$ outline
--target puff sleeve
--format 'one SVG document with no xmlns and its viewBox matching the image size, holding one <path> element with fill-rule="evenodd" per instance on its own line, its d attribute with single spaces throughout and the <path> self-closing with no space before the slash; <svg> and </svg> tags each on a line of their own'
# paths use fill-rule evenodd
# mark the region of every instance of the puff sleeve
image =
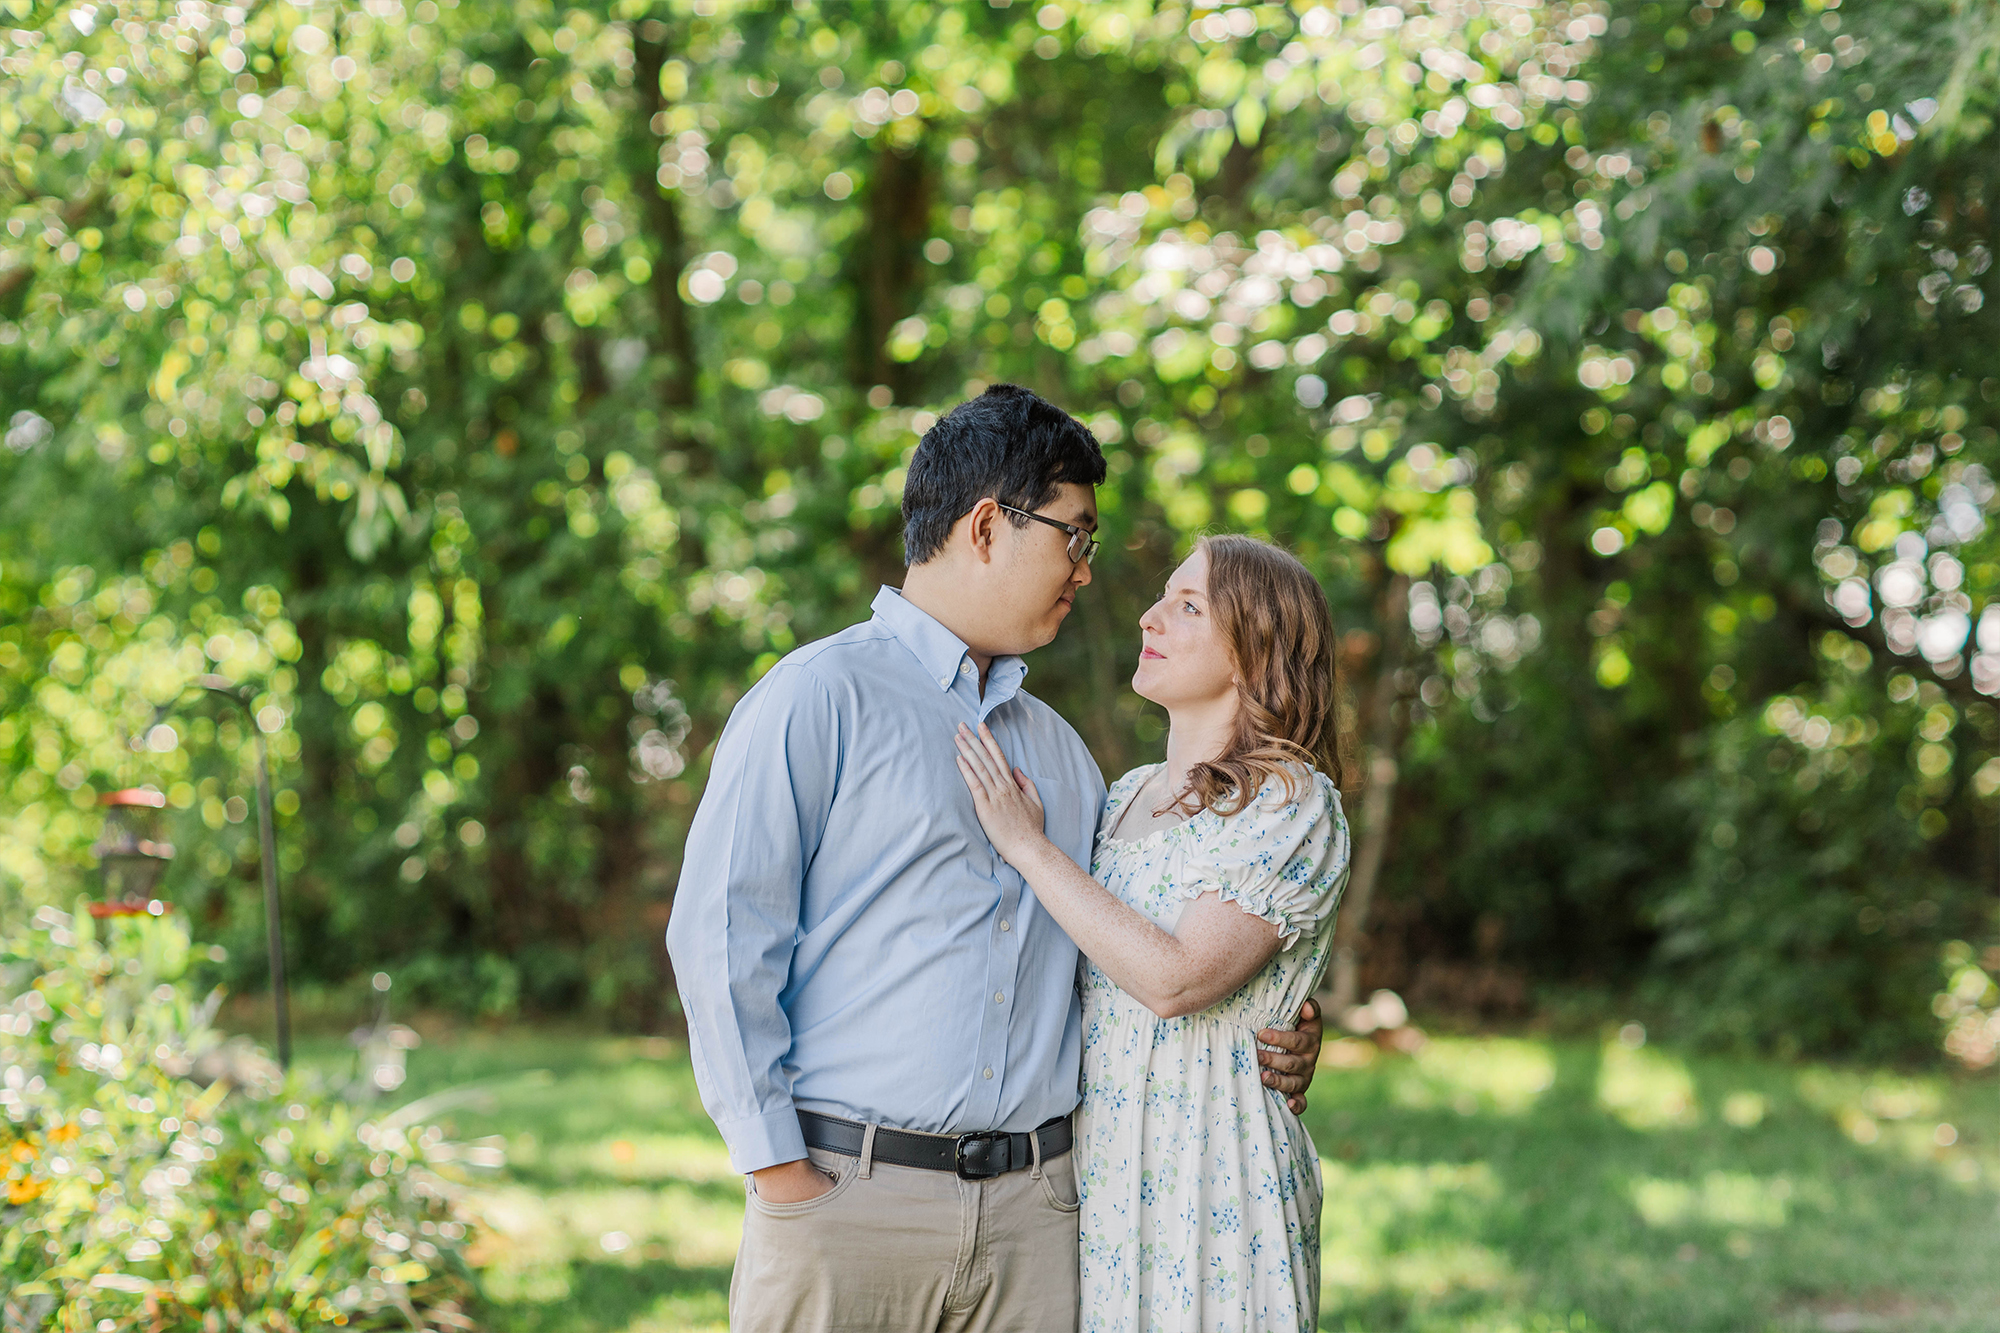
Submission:
<svg viewBox="0 0 2000 1333">
<path fill-rule="evenodd" d="M 1333 915 L 1348 878 L 1350 854 L 1349 833 L 1337 790 L 1327 776 L 1315 770 L 1293 771 L 1294 789 L 1288 798 L 1283 777 L 1271 776 L 1250 803 L 1234 814 L 1202 821 L 1204 826 L 1185 848 L 1176 887 L 1182 897 L 1193 897 L 1211 891 L 1280 929 L 1283 949 L 1291 949 L 1302 933 L 1314 931 Z"/>
</svg>

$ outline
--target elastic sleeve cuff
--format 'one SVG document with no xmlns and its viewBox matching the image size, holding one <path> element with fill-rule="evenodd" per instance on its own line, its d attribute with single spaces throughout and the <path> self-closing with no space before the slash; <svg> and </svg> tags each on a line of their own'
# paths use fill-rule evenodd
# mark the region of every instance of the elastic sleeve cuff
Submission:
<svg viewBox="0 0 2000 1333">
<path fill-rule="evenodd" d="M 753 1117 L 729 1121 L 718 1126 L 728 1146 L 732 1170 L 744 1174 L 782 1163 L 807 1158 L 807 1152 L 796 1110 L 789 1106 Z"/>
</svg>

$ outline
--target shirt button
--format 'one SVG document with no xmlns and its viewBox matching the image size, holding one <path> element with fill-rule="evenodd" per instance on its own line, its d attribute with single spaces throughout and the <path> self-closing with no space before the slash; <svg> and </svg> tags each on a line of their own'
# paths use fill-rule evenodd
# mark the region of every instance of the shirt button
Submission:
<svg viewBox="0 0 2000 1333">
<path fill-rule="evenodd" d="M 988 1080 L 992 1079 L 994 1074 L 992 1068 L 988 1067 L 983 1072 L 983 1077 Z"/>
<path fill-rule="evenodd" d="M 970 677 L 974 674 L 975 669 L 969 661 L 961 664 L 959 671 L 962 676 Z"/>
<path fill-rule="evenodd" d="M 948 687 L 951 682 L 951 677 L 948 675 L 943 677 L 939 678 L 939 683 L 941 687 Z"/>
<path fill-rule="evenodd" d="M 994 1001 L 997 1003 L 1004 1003 L 1004 992 L 996 991 L 994 995 Z"/>
<path fill-rule="evenodd" d="M 1010 922 L 1006 920 L 1002 920 L 999 924 L 1000 931 L 1004 933 L 1011 930 Z"/>
</svg>

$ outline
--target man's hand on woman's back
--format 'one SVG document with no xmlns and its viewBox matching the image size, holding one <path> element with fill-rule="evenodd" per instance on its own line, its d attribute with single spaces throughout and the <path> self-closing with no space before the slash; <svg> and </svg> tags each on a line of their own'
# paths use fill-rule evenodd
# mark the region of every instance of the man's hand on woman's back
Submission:
<svg viewBox="0 0 2000 1333">
<path fill-rule="evenodd" d="M 1296 1031 L 1267 1029 L 1258 1033 L 1260 1048 L 1258 1053 L 1264 1085 L 1286 1095 L 1288 1106 L 1295 1115 L 1303 1115 L 1307 1105 L 1304 1095 L 1315 1074 L 1323 1037 L 1323 1021 L 1317 1001 L 1307 1000 L 1299 1013 Z M 1267 1050 L 1264 1046 L 1277 1046 L 1282 1050 Z"/>
</svg>

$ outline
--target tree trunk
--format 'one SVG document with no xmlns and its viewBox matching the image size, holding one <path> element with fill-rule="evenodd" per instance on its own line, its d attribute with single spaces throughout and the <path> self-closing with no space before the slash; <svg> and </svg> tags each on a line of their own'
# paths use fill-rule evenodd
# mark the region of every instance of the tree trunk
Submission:
<svg viewBox="0 0 2000 1333">
<path fill-rule="evenodd" d="M 918 309 L 922 285 L 921 247 L 929 232 L 932 182 L 923 144 L 903 149 L 885 146 L 873 156 L 866 198 L 867 225 L 855 239 L 852 264 L 856 298 L 851 375 L 857 386 L 887 384 L 898 399 L 906 401 L 912 386 L 912 365 L 891 358 L 886 343 L 895 324 Z"/>
<path fill-rule="evenodd" d="M 1380 655 L 1371 692 L 1364 755 L 1365 773 L 1361 819 L 1361 835 L 1337 925 L 1328 1004 L 1335 1021 L 1357 1002 L 1365 930 L 1392 823 L 1400 746 L 1407 727 L 1407 712 L 1399 718 L 1396 706 L 1401 692 L 1397 678 L 1403 667 L 1403 645 L 1408 632 L 1407 598 L 1410 579 L 1394 573 L 1385 586 L 1379 619 L 1382 629 Z"/>
<path fill-rule="evenodd" d="M 1261 135 L 1257 143 L 1245 143 L 1239 138 L 1233 139 L 1225 154 L 1210 191 L 1210 196 L 1221 200 L 1238 225 L 1251 226 L 1255 217 L 1248 205 L 1248 195 L 1261 173 L 1261 145 L 1263 141 Z"/>
<path fill-rule="evenodd" d="M 685 235 L 675 202 L 657 182 L 659 135 L 642 132 L 635 128 L 627 145 L 633 185 L 647 228 L 659 249 L 650 281 L 656 324 L 656 347 L 672 364 L 661 391 L 665 406 L 678 412 L 692 409 L 696 404 L 698 363 L 687 308 L 679 292 L 679 276 L 687 262 Z M 635 84 L 639 90 L 641 113 L 649 127 L 657 125 L 668 104 L 659 82 L 668 54 L 665 43 L 634 35 Z"/>
<path fill-rule="evenodd" d="M 635 977 L 628 962 L 630 942 L 646 937 L 639 894 L 648 859 L 643 837 L 648 820 L 657 814 L 646 797 L 652 789 L 633 784 L 621 759 L 627 755 L 630 743 L 622 718 L 601 730 L 598 741 L 606 808 L 596 819 L 599 842 L 594 877 L 599 896 L 584 915 L 588 923 L 582 946 L 587 957 L 596 956 L 598 967 L 611 970 L 619 979 L 606 1004 L 615 1020 L 628 1024 L 645 1017 L 640 1011 L 651 1007 L 644 994 L 634 993 Z M 586 986 L 585 1003 L 597 1001 Z"/>
</svg>

